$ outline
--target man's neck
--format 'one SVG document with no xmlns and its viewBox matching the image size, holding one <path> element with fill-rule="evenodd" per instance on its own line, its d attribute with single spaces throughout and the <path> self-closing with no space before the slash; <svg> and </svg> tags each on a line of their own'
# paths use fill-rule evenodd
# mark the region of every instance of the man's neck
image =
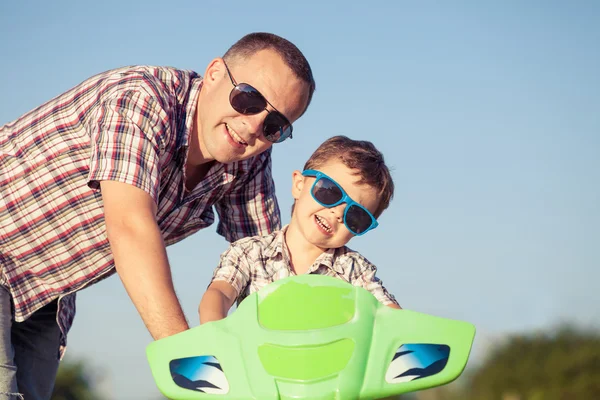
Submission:
<svg viewBox="0 0 600 400">
<path fill-rule="evenodd" d="M 213 160 L 207 160 L 204 156 L 199 141 L 199 121 L 195 120 L 190 133 L 190 137 L 188 143 L 188 151 L 185 169 L 186 176 L 185 183 L 185 187 L 188 192 L 191 192 L 205 177 L 215 161 Z"/>
<path fill-rule="evenodd" d="M 199 129 L 198 125 L 200 124 L 196 120 L 191 130 L 190 135 L 188 142 L 188 152 L 187 156 L 186 167 L 194 168 L 202 165 L 203 164 L 211 162 L 213 160 L 206 159 L 203 153 L 202 147 L 199 140 L 200 135 L 198 129 Z"/>
<path fill-rule="evenodd" d="M 208 172 L 214 163 L 215 162 L 211 162 L 203 164 L 196 166 L 192 166 L 188 163 L 185 168 L 186 170 L 185 187 L 188 192 L 191 192 L 206 176 Z"/>
</svg>

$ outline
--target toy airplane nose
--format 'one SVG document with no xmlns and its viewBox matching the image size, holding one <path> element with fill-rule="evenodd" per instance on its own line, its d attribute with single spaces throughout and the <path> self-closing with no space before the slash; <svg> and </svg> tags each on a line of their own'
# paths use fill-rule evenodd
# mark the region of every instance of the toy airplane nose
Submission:
<svg viewBox="0 0 600 400">
<path fill-rule="evenodd" d="M 334 278 L 318 275 L 300 275 L 277 281 L 246 298 L 234 313 L 222 320 L 208 323 L 170 337 L 153 342 L 147 348 L 147 354 L 154 378 L 161 392 L 171 399 L 377 399 L 446 384 L 461 375 L 467 362 L 475 334 L 475 327 L 470 323 L 436 317 L 407 310 L 392 309 L 381 304 L 368 291 Z"/>
</svg>

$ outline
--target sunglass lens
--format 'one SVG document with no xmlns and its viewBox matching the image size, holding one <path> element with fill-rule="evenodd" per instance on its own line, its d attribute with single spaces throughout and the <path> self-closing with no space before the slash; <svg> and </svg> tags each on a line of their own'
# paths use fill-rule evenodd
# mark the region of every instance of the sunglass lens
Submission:
<svg viewBox="0 0 600 400">
<path fill-rule="evenodd" d="M 333 182 L 329 179 L 325 178 L 320 178 L 316 183 L 313 188 L 313 195 L 315 199 L 324 205 L 332 205 L 338 203 L 342 198 L 342 193 L 339 187 Z"/>
<path fill-rule="evenodd" d="M 287 119 L 280 113 L 276 111 L 272 111 L 266 116 L 264 123 L 264 134 L 266 139 L 274 143 L 280 142 L 286 139 L 291 135 L 292 131 L 292 127 Z"/>
<path fill-rule="evenodd" d="M 238 112 L 245 115 L 253 115 L 262 112 L 266 107 L 266 101 L 262 95 L 258 91 L 248 84 L 242 83 L 233 88 L 230 94 L 230 102 L 232 107 Z"/>
<path fill-rule="evenodd" d="M 355 234 L 359 234 L 367 230 L 371 226 L 372 222 L 371 217 L 367 211 L 362 208 L 358 206 L 353 204 L 346 212 L 346 219 L 345 221 L 349 229 Z"/>
</svg>

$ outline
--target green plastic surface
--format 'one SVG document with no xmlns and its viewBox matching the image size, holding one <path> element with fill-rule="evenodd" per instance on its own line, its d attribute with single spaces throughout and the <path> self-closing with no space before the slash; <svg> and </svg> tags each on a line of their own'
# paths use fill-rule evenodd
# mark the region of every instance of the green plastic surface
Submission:
<svg viewBox="0 0 600 400">
<path fill-rule="evenodd" d="M 367 291 L 334 278 L 317 275 L 300 275 L 280 280 L 247 297 L 235 312 L 223 320 L 209 323 L 152 343 L 147 348 L 147 355 L 157 386 L 166 397 L 173 399 L 369 399 L 376 399 L 445 384 L 457 378 L 462 372 L 468 359 L 475 332 L 474 326 L 470 323 L 436 317 L 407 310 L 396 310 L 382 305 Z M 396 358 L 399 347 L 408 344 L 446 345 L 450 348 L 449 357 L 441 370 L 429 376 L 399 383 L 387 381 L 386 373 Z M 176 383 L 169 366 L 177 360 L 201 356 L 215 356 L 228 382 L 225 394 L 210 394 L 184 388 Z"/>
<path fill-rule="evenodd" d="M 339 372 L 345 368 L 353 353 L 354 347 L 354 342 L 350 339 L 343 339 L 332 343 L 315 346 L 302 346 L 286 347 L 267 344 L 261 345 L 258 350 L 259 357 L 266 372 L 276 377 L 305 381 L 323 378 Z"/>
<path fill-rule="evenodd" d="M 260 324 L 267 329 L 280 330 L 302 330 L 326 328 L 347 323 L 353 318 L 355 306 L 353 287 L 316 286 L 312 286 L 298 282 L 292 280 L 279 288 L 268 296 L 261 299 L 258 310 Z M 320 312 L 307 312 L 307 310 L 316 310 Z"/>
</svg>

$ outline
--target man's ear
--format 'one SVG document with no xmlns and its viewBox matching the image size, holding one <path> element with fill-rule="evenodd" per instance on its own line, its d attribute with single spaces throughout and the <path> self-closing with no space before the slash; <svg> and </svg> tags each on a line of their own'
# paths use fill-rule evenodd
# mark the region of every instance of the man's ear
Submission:
<svg viewBox="0 0 600 400">
<path fill-rule="evenodd" d="M 221 79 L 223 79 L 224 75 L 227 73 L 224 62 L 222 58 L 214 58 L 209 64 L 206 69 L 205 73 L 203 77 L 203 86 L 211 87 L 212 86 Z"/>
<path fill-rule="evenodd" d="M 304 182 L 304 177 L 301 172 L 302 171 L 296 170 L 292 172 L 292 194 L 293 198 L 297 200 L 299 198 L 303 188 Z"/>
</svg>

